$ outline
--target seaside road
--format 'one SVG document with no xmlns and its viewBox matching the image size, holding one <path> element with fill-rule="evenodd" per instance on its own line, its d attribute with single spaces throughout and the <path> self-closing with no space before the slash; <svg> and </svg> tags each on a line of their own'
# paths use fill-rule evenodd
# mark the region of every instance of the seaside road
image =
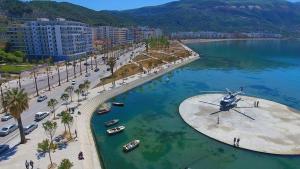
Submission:
<svg viewBox="0 0 300 169">
<path fill-rule="evenodd" d="M 25 126 L 30 124 L 34 121 L 34 117 L 35 113 L 42 111 L 49 111 L 49 109 L 47 105 L 47 101 L 52 98 L 54 98 L 58 100 L 60 105 L 64 103 L 60 100 L 60 95 L 64 92 L 65 88 L 71 85 L 71 81 L 67 83 L 64 83 L 60 86 L 55 88 L 50 91 L 46 91 L 45 93 L 48 97 L 48 99 L 42 102 L 38 103 L 36 99 L 36 98 L 31 99 L 29 103 L 29 109 L 22 113 L 22 117 L 23 125 Z M 91 88 L 99 83 L 99 78 L 103 78 L 109 76 L 110 72 L 106 70 L 107 66 L 102 64 L 103 65 L 99 65 L 99 69 L 101 69 L 97 72 L 91 72 L 91 76 L 87 77 L 82 76 L 75 79 L 76 83 L 75 88 L 77 88 L 79 84 L 83 82 L 84 80 L 88 80 L 91 81 Z M 17 136 L 19 135 L 19 131 L 17 129 L 16 131 L 4 137 L 0 137 L 0 144 L 4 144 L 11 140 L 14 138 L 20 139 Z M 131 53 L 132 52 L 130 52 L 120 57 L 120 58 L 117 62 L 116 66 L 120 67 L 120 64 L 124 65 L 130 61 Z M 14 119 L 4 122 L 0 122 L 0 128 L 1 128 L 7 125 L 17 123 Z M 144 49 L 145 48 L 140 48 L 135 50 L 136 51 L 143 51 Z M 77 97 L 75 94 L 72 98 L 76 101 Z M 135 57 L 139 53 L 136 53 Z"/>
</svg>

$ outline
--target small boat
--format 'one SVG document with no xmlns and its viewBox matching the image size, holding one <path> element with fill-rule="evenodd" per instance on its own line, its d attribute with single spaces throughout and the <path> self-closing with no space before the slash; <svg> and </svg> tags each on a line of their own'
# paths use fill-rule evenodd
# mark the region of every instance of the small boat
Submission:
<svg viewBox="0 0 300 169">
<path fill-rule="evenodd" d="M 122 107 L 124 106 L 124 103 L 118 102 L 112 102 L 112 105 Z"/>
<path fill-rule="evenodd" d="M 105 109 L 99 109 L 97 113 L 100 114 L 104 114 L 110 112 L 110 109 L 109 109 L 103 108 Z"/>
<path fill-rule="evenodd" d="M 104 123 L 106 127 L 112 126 L 118 123 L 119 121 L 119 119 L 115 119 L 108 121 Z"/>
<path fill-rule="evenodd" d="M 100 114 L 104 114 L 110 112 L 111 108 L 111 105 L 107 103 L 105 103 L 101 105 L 98 109 L 97 113 Z"/>
<path fill-rule="evenodd" d="M 139 146 L 140 140 L 134 140 L 128 143 L 123 146 L 123 150 L 124 152 L 128 152 L 134 149 Z"/>
<path fill-rule="evenodd" d="M 112 135 L 120 132 L 124 130 L 125 128 L 125 126 L 117 126 L 119 127 L 115 127 L 107 130 L 107 134 Z"/>
</svg>

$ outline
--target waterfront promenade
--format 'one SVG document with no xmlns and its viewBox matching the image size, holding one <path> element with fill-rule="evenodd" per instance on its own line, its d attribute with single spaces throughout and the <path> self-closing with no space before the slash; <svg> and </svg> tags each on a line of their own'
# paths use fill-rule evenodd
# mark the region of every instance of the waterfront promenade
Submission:
<svg viewBox="0 0 300 169">
<path fill-rule="evenodd" d="M 189 57 L 175 61 L 177 62 L 164 64 L 158 68 L 154 68 L 146 74 L 142 73 L 136 74 L 126 78 L 123 84 L 123 78 L 115 82 L 114 88 L 111 83 L 91 89 L 86 100 L 80 102 L 81 106 L 76 111 L 74 116 L 75 118 L 71 131 L 73 134 L 76 129 L 78 137 L 73 141 L 69 142 L 66 148 L 59 150 L 52 154 L 52 159 L 58 165 L 62 159 L 67 158 L 74 164 L 74 169 L 101 169 L 101 165 L 96 147 L 90 126 L 90 121 L 93 113 L 100 104 L 115 96 L 125 92 L 154 79 L 166 73 L 191 62 L 198 59 L 199 55 L 183 45 L 185 49 L 187 49 L 193 54 Z M 37 131 L 28 137 L 30 140 L 24 145 L 15 146 L 15 149 L 11 149 L 9 153 L 0 161 L 1 169 L 20 168 L 24 167 L 25 160 L 34 160 L 36 168 L 47 168 L 49 161 L 47 154 L 43 157 L 37 159 L 36 153 L 37 145 L 45 136 L 43 129 L 40 126 Z M 84 160 L 78 161 L 77 156 L 80 151 L 82 151 L 84 156 Z M 63 133 L 64 129 L 62 124 L 58 124 L 60 126 L 57 130 L 57 134 Z M 56 110 L 57 113 L 61 111 L 66 107 L 63 105 Z M 81 111 L 81 115 L 77 115 L 77 111 Z M 68 105 L 71 107 L 75 105 Z M 75 101 L 73 104 L 77 104 Z"/>
</svg>

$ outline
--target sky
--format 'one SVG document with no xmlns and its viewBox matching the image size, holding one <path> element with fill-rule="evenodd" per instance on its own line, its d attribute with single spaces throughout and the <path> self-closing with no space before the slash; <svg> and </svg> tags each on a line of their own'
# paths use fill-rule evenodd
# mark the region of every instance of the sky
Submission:
<svg viewBox="0 0 300 169">
<path fill-rule="evenodd" d="M 68 2 L 79 5 L 87 7 L 91 9 L 98 10 L 119 10 L 132 9 L 140 7 L 157 5 L 162 4 L 173 1 L 176 1 L 174 0 L 55 0 L 58 2 Z"/>
</svg>

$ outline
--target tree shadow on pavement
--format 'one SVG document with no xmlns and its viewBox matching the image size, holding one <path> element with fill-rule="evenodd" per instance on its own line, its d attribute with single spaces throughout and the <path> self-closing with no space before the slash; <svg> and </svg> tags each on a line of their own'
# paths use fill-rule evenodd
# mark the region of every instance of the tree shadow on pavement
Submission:
<svg viewBox="0 0 300 169">
<path fill-rule="evenodd" d="M 9 160 L 11 156 L 12 157 L 15 153 L 16 155 L 17 149 L 17 145 L 15 146 L 10 148 L 4 152 L 0 154 L 0 162 L 5 160 Z"/>
</svg>

